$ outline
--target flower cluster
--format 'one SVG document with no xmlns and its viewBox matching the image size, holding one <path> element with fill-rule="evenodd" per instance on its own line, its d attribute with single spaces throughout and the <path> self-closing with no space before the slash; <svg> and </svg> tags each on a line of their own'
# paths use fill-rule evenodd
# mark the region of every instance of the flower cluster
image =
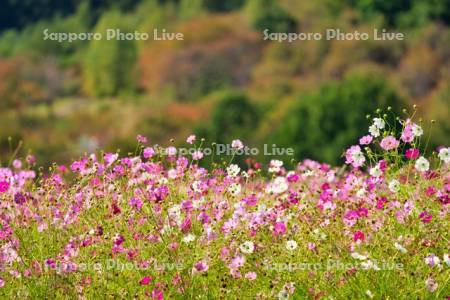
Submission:
<svg viewBox="0 0 450 300">
<path fill-rule="evenodd" d="M 178 150 L 173 146 L 165 156 L 158 156 L 144 136 L 138 136 L 138 142 L 144 145 L 141 153 L 121 158 L 117 153 L 90 154 L 66 166 L 54 166 L 45 175 L 35 172 L 33 163 L 16 160 L 11 168 L 0 168 L 0 295 L 20 297 L 91 297 L 95 295 L 124 298 L 179 299 L 196 298 L 207 293 L 212 298 L 253 298 L 257 299 L 383 297 L 397 298 L 399 285 L 405 294 L 421 298 L 432 298 L 429 293 L 449 297 L 448 273 L 450 269 L 448 235 L 450 203 L 450 163 L 449 148 L 442 147 L 429 157 L 420 152 L 417 141 L 423 134 L 421 127 L 410 120 L 403 122 L 402 133 L 387 132 L 388 121 L 375 117 L 367 135 L 345 152 L 345 161 L 352 167 L 347 170 L 310 160 L 303 161 L 290 170 L 281 160 L 272 160 L 265 168 L 259 163 L 250 163 L 247 169 L 236 164 L 224 164 L 209 170 L 198 166 L 202 156 L 196 153 L 191 157 L 176 156 Z M 289 266 L 294 263 L 298 268 L 266 268 L 270 265 Z M 187 143 L 195 145 L 197 138 L 193 134 L 187 138 Z M 240 139 L 232 142 L 236 149 L 244 147 Z M 264 168 L 271 178 L 263 178 L 260 168 Z M 105 264 L 104 268 L 87 268 L 97 264 Z"/>
</svg>

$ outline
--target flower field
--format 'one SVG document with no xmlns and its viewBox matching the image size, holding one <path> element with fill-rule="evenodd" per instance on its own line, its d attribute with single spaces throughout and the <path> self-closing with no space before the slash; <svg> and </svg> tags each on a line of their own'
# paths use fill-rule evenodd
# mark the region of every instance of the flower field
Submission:
<svg viewBox="0 0 450 300">
<path fill-rule="evenodd" d="M 136 153 L 127 156 L 111 153 L 88 154 L 68 165 L 56 165 L 45 171 L 37 167 L 31 154 L 23 160 L 16 158 L 0 170 L 0 297 L 18 299 L 121 299 L 448 299 L 450 295 L 450 221 L 450 150 L 447 146 L 436 149 L 426 149 L 427 137 L 420 122 L 410 119 L 393 121 L 381 113 L 368 123 L 368 133 L 343 153 L 345 165 L 337 168 L 308 159 L 290 168 L 287 161 L 273 159 L 268 166 L 248 159 L 246 166 L 220 160 L 205 168 L 198 166 L 204 158 L 201 149 L 202 140 L 191 135 L 185 142 L 196 150 L 192 157 L 179 156 L 173 146 L 164 153 L 158 152 L 145 137 L 139 136 Z M 238 151 L 246 144 L 236 139 L 231 146 Z"/>
</svg>

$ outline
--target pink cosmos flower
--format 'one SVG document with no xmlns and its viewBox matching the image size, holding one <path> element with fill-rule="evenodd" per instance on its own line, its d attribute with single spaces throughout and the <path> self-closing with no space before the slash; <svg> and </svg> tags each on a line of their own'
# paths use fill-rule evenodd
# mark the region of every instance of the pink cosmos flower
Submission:
<svg viewBox="0 0 450 300">
<path fill-rule="evenodd" d="M 358 231 L 353 234 L 353 239 L 355 242 L 359 241 L 363 241 L 365 240 L 365 236 L 363 232 L 362 231 Z"/>
<path fill-rule="evenodd" d="M 20 169 L 22 167 L 22 163 L 21 160 L 15 159 L 12 164 L 15 169 Z"/>
<path fill-rule="evenodd" d="M 186 142 L 189 144 L 193 144 L 195 142 L 196 138 L 196 137 L 195 135 L 191 135 L 187 138 Z"/>
<path fill-rule="evenodd" d="M 9 190 L 10 184 L 6 181 L 0 181 L 0 193 L 4 193 Z"/>
<path fill-rule="evenodd" d="M 195 270 L 199 272 L 206 272 L 209 268 L 209 267 L 205 262 L 201 261 L 197 262 L 194 266 Z"/>
<path fill-rule="evenodd" d="M 355 145 L 346 150 L 346 162 L 347 164 L 351 164 L 354 168 L 357 168 L 363 165 L 365 161 L 365 159 L 364 155 L 361 150 L 360 146 L 356 145 Z"/>
<path fill-rule="evenodd" d="M 421 152 L 417 149 L 415 148 L 411 148 L 406 150 L 405 155 L 407 159 L 417 159 L 419 157 L 420 153 Z"/>
<path fill-rule="evenodd" d="M 154 289 L 151 294 L 152 300 L 163 300 L 164 298 L 163 291 L 162 291 L 159 289 Z"/>
<path fill-rule="evenodd" d="M 5 286 L 5 282 L 1 277 L 0 279 L 0 288 L 3 288 Z"/>
<path fill-rule="evenodd" d="M 245 274 L 244 277 L 249 280 L 252 281 L 256 279 L 257 275 L 255 272 L 249 272 Z"/>
<path fill-rule="evenodd" d="M 188 217 L 184 219 L 181 225 L 181 231 L 184 233 L 190 232 L 189 231 L 191 227 L 191 219 Z"/>
<path fill-rule="evenodd" d="M 429 212 L 425 210 L 426 211 L 424 211 L 419 214 L 419 218 L 422 222 L 426 224 L 430 222 L 431 221 L 433 217 Z"/>
<path fill-rule="evenodd" d="M 281 222 L 276 222 L 274 226 L 274 232 L 273 232 L 275 236 L 281 235 L 285 233 L 286 231 L 286 227 L 285 223 Z"/>
<path fill-rule="evenodd" d="M 36 158 L 35 156 L 30 154 L 31 155 L 27 155 L 26 160 L 28 164 L 32 165 L 36 162 Z"/>
<path fill-rule="evenodd" d="M 145 136 L 139 135 L 138 135 L 136 139 L 137 139 L 138 142 L 144 144 L 148 142 L 147 138 Z"/>
<path fill-rule="evenodd" d="M 243 143 L 238 139 L 234 140 L 233 140 L 231 145 L 232 147 L 233 148 L 239 150 L 243 149 L 244 147 Z"/>
<path fill-rule="evenodd" d="M 360 145 L 369 145 L 373 140 L 373 136 L 371 135 L 368 135 L 361 137 L 359 141 Z"/>
<path fill-rule="evenodd" d="M 167 148 L 166 149 L 166 154 L 169 156 L 175 156 L 177 152 L 177 149 L 175 147 L 171 146 Z"/>
<path fill-rule="evenodd" d="M 395 149 L 399 146 L 399 142 L 395 137 L 391 136 L 386 136 L 388 137 L 383 138 L 381 142 L 380 141 L 380 145 L 383 149 L 387 151 Z"/>
<path fill-rule="evenodd" d="M 143 154 L 144 158 L 148 159 L 152 157 L 155 153 L 154 149 L 151 147 L 147 147 L 143 150 Z"/>
<path fill-rule="evenodd" d="M 192 155 L 193 160 L 199 160 L 203 158 L 203 154 L 202 152 L 198 150 L 199 151 L 195 151 Z"/>
<path fill-rule="evenodd" d="M 147 276 L 143 277 L 139 282 L 140 285 L 147 285 L 151 282 L 152 278 L 153 277 Z"/>
</svg>

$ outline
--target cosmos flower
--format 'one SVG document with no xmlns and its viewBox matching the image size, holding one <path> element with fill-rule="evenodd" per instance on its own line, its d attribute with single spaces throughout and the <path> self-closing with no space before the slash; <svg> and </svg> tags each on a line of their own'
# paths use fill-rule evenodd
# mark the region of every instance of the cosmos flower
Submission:
<svg viewBox="0 0 450 300">
<path fill-rule="evenodd" d="M 419 157 L 420 153 L 420 151 L 418 149 L 414 148 L 410 148 L 405 151 L 405 157 L 408 159 L 417 159 Z"/>
<path fill-rule="evenodd" d="M 235 177 L 239 174 L 240 170 L 240 167 L 239 166 L 235 164 L 232 164 L 227 167 L 227 174 L 231 177 Z"/>
<path fill-rule="evenodd" d="M 195 142 L 196 138 L 196 136 L 194 135 L 190 135 L 186 140 L 187 143 L 189 144 L 193 144 Z"/>
<path fill-rule="evenodd" d="M 439 150 L 438 157 L 446 164 L 450 164 L 450 147 L 446 147 L 448 148 L 442 148 Z"/>
<path fill-rule="evenodd" d="M 238 139 L 234 140 L 233 140 L 231 144 L 232 148 L 233 148 L 237 150 L 242 150 L 244 147 L 243 143 Z"/>
<path fill-rule="evenodd" d="M 420 172 L 425 172 L 429 170 L 430 164 L 428 160 L 424 157 L 422 156 L 418 158 L 415 163 L 415 169 Z"/>
<path fill-rule="evenodd" d="M 242 244 L 241 244 L 239 248 L 242 253 L 246 254 L 250 254 L 254 252 L 255 247 L 253 242 L 251 241 L 247 241 Z"/>
<path fill-rule="evenodd" d="M 293 240 L 290 240 L 286 242 L 286 249 L 290 251 L 291 251 L 295 250 L 298 246 L 297 242 Z"/>
<path fill-rule="evenodd" d="M 391 136 L 386 136 L 388 137 L 383 138 L 381 142 L 380 141 L 380 145 L 384 150 L 388 151 L 396 149 L 399 145 L 400 143 L 395 137 Z"/>
<path fill-rule="evenodd" d="M 392 179 L 389 183 L 388 187 L 390 191 L 394 193 L 398 193 L 398 192 L 400 189 L 400 182 L 398 180 L 394 179 Z"/>
<path fill-rule="evenodd" d="M 359 141 L 360 145 L 368 145 L 372 142 L 373 138 L 373 135 L 368 135 L 361 137 Z"/>
<path fill-rule="evenodd" d="M 9 182 L 5 181 L 0 181 L 0 193 L 4 193 L 7 192 L 10 186 Z"/>
<path fill-rule="evenodd" d="M 360 146 L 356 145 L 352 146 L 346 151 L 346 163 L 349 164 L 350 164 L 355 168 L 361 167 L 364 164 L 365 160 L 364 154 L 362 152 Z"/>
</svg>

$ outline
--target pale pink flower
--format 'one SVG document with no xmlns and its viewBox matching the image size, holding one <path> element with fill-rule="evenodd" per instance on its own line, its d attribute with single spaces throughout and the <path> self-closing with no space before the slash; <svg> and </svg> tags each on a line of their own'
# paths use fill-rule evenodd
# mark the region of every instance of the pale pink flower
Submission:
<svg viewBox="0 0 450 300">
<path fill-rule="evenodd" d="M 383 149 L 387 151 L 395 149 L 399 146 L 399 142 L 395 137 L 391 136 L 386 136 L 388 137 L 383 138 L 381 142 L 380 141 L 380 145 Z"/>
</svg>

